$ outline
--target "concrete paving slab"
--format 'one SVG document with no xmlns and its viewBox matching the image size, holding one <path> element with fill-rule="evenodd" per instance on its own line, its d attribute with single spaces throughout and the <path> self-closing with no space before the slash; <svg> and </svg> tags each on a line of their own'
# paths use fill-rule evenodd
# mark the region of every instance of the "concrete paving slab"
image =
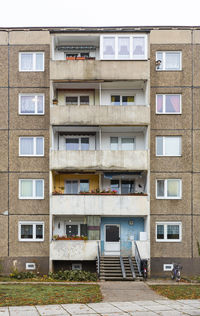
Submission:
<svg viewBox="0 0 200 316">
<path fill-rule="evenodd" d="M 183 312 L 176 311 L 172 310 L 174 311 L 164 311 L 158 312 L 158 315 L 163 316 L 184 316 L 182 315 L 186 316 L 186 314 L 181 313 Z"/>
<path fill-rule="evenodd" d="M 9 310 L 10 312 L 17 311 L 37 311 L 35 307 L 36 306 L 11 306 L 10 308 L 9 306 Z"/>
<path fill-rule="evenodd" d="M 141 306 L 131 302 L 112 302 L 111 304 L 115 306 L 121 310 L 125 312 L 144 311 L 148 311 L 147 309 Z"/>
<path fill-rule="evenodd" d="M 40 314 L 41 315 L 61 315 L 61 314 L 65 315 L 69 315 L 69 313 L 63 309 L 61 305 L 37 305 L 36 307 L 38 311 Z"/>
<path fill-rule="evenodd" d="M 108 303 L 91 303 L 86 305 L 88 305 L 88 306 L 96 312 L 99 313 L 118 313 L 116 312 L 120 313 L 122 311 L 120 310 L 116 307 Z"/>
<path fill-rule="evenodd" d="M 158 314 L 150 311 L 148 312 L 149 311 L 145 312 L 135 312 L 129 314 L 132 316 L 158 316 Z"/>
<path fill-rule="evenodd" d="M 19 311 L 13 310 L 15 311 L 10 311 L 10 316 L 39 316 L 39 314 L 36 310 L 35 308 L 35 311 L 29 311 L 25 310 L 27 311 L 23 311 L 17 310 Z"/>
<path fill-rule="evenodd" d="M 101 314 L 101 316 L 127 316 L 131 314 L 123 313 L 107 313 L 105 314 Z"/>
<path fill-rule="evenodd" d="M 61 306 L 68 312 L 72 314 L 82 314 L 82 315 L 86 314 L 90 314 L 94 313 L 94 310 L 87 306 L 88 305 L 82 304 L 62 304 Z"/>
<path fill-rule="evenodd" d="M 143 306 L 157 306 L 155 305 L 159 306 L 162 305 L 153 300 L 144 300 L 142 301 L 133 301 L 133 303 Z"/>
<path fill-rule="evenodd" d="M 9 311 L 8 307 L 0 307 L 0 316 L 9 316 Z"/>
<path fill-rule="evenodd" d="M 97 316 L 100 315 L 100 314 L 97 313 L 89 314 L 90 316 Z M 84 314 L 71 314 L 72 316 L 81 316 L 84 315 Z M 85 314 L 86 315 L 86 314 Z M 109 314 L 110 315 L 110 314 Z M 126 314 L 127 315 L 127 314 Z"/>
<path fill-rule="evenodd" d="M 185 313 L 188 315 L 195 315 L 193 316 L 198 315 L 199 316 L 200 314 L 200 310 L 198 309 L 193 309 L 191 310 L 187 310 Z"/>
<path fill-rule="evenodd" d="M 151 311 L 155 311 L 153 312 L 160 311 L 169 311 L 172 310 L 170 311 L 174 310 L 168 305 L 147 305 L 149 306 L 145 305 L 143 306 Z"/>
</svg>

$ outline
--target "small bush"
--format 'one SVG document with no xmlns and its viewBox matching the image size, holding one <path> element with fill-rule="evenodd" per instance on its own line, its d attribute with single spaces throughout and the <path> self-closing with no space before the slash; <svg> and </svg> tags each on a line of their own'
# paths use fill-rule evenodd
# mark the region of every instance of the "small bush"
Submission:
<svg viewBox="0 0 200 316">
<path fill-rule="evenodd" d="M 78 270 L 66 270 L 64 271 L 59 271 L 55 273 L 49 273 L 49 277 L 52 279 L 57 280 L 74 281 L 97 281 L 97 275 L 98 274 L 89 272 Z"/>
<path fill-rule="evenodd" d="M 31 279 L 36 277 L 36 276 L 33 272 L 27 271 L 29 272 L 19 272 L 17 269 L 13 271 L 10 275 L 11 278 L 20 279 Z"/>
</svg>

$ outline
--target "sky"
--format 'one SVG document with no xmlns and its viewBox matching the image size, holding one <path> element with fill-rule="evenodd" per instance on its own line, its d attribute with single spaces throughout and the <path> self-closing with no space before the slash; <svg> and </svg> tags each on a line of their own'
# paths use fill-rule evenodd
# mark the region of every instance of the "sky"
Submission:
<svg viewBox="0 0 200 316">
<path fill-rule="evenodd" d="M 146 26 L 166 26 L 196 26 L 200 25 L 200 18 L 198 0 L 191 0 L 189 1 L 183 0 L 123 0 L 39 0 L 29 1 L 31 0 L 1 0 L 0 9 L 0 27 L 16 27 L 39 26 L 106 26 L 137 26 L 141 25 Z"/>
</svg>

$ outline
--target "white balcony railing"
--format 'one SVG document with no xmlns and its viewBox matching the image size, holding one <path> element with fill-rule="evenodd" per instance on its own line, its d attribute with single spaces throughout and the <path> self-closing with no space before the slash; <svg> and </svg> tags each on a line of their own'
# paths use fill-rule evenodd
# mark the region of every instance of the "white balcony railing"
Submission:
<svg viewBox="0 0 200 316">
<path fill-rule="evenodd" d="M 50 155 L 50 170 L 71 170 L 76 169 L 80 170 L 84 169 L 95 170 L 118 170 L 122 171 L 133 170 L 148 170 L 148 150 L 138 151 L 113 151 L 107 150 L 97 151 L 93 150 L 85 151 L 69 151 L 63 150 L 59 151 L 53 150 Z"/>
<path fill-rule="evenodd" d="M 95 260 L 97 256 L 97 242 L 99 241 L 93 240 L 82 240 L 78 241 L 78 240 L 74 241 L 70 240 L 58 240 L 56 241 L 51 241 L 50 246 L 50 260 L 79 260 L 77 261 L 84 260 Z"/>
<path fill-rule="evenodd" d="M 81 194 L 77 195 L 51 195 L 51 204 L 50 211 L 52 215 L 86 215 L 119 216 L 145 216 L 149 215 L 149 197 L 146 195 L 109 195 L 98 194 L 100 195 L 92 194 Z"/>
</svg>

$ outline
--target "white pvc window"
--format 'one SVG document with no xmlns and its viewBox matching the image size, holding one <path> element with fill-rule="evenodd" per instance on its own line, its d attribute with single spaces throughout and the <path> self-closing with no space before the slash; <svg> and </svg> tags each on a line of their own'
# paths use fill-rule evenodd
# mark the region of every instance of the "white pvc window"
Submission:
<svg viewBox="0 0 200 316">
<path fill-rule="evenodd" d="M 19 140 L 19 155 L 22 156 L 44 156 L 44 137 L 20 137 Z"/>
<path fill-rule="evenodd" d="M 182 223 L 180 222 L 157 222 L 156 225 L 156 241 L 159 242 L 181 242 L 182 238 Z"/>
<path fill-rule="evenodd" d="M 44 180 L 42 179 L 19 179 L 19 199 L 44 199 Z"/>
<path fill-rule="evenodd" d="M 65 139 L 66 145 L 66 150 L 83 150 L 83 151 L 91 149 L 90 148 L 90 141 L 89 137 L 68 137 Z"/>
<path fill-rule="evenodd" d="M 160 180 L 156 180 L 156 198 L 159 199 L 181 199 L 182 195 L 182 180 L 180 179 L 158 179 Z"/>
<path fill-rule="evenodd" d="M 65 194 L 79 194 L 79 192 L 89 192 L 89 180 L 85 179 L 80 179 L 82 180 L 66 180 L 65 183 Z"/>
<path fill-rule="evenodd" d="M 32 241 L 37 242 L 44 241 L 44 222 L 35 222 L 27 221 L 29 222 L 21 221 L 23 222 L 19 222 L 18 233 L 19 242 L 20 241 Z"/>
<path fill-rule="evenodd" d="M 105 35 L 101 36 L 101 45 L 100 49 L 101 53 L 101 59 L 114 60 L 118 59 L 118 60 L 122 59 L 123 60 L 142 60 L 147 59 L 147 35 L 143 34 L 139 35 Z"/>
<path fill-rule="evenodd" d="M 161 71 L 177 71 L 182 70 L 182 55 L 181 51 L 160 51 L 156 52 L 156 70 Z"/>
<path fill-rule="evenodd" d="M 181 156 L 181 136 L 157 136 L 156 139 L 156 156 Z"/>
<path fill-rule="evenodd" d="M 43 115 L 44 113 L 44 94 L 20 94 L 19 97 L 19 114 L 26 115 Z"/>
<path fill-rule="evenodd" d="M 73 96 L 66 96 L 66 105 L 89 105 L 89 95 L 77 95 L 79 96 L 75 95 L 77 96 L 71 95 Z"/>
<path fill-rule="evenodd" d="M 156 113 L 159 114 L 181 114 L 181 105 L 182 101 L 181 94 L 157 94 L 156 97 Z"/>
<path fill-rule="evenodd" d="M 125 95 L 111 95 L 111 105 L 117 106 L 121 105 L 126 106 L 134 105 L 134 103 L 135 97 L 130 95 L 129 96 Z"/>
<path fill-rule="evenodd" d="M 44 71 L 44 52 L 23 52 L 19 53 L 19 71 L 24 71 L 28 72 L 35 71 Z"/>
<path fill-rule="evenodd" d="M 130 137 L 110 137 L 110 150 L 135 150 L 135 139 Z"/>
</svg>

